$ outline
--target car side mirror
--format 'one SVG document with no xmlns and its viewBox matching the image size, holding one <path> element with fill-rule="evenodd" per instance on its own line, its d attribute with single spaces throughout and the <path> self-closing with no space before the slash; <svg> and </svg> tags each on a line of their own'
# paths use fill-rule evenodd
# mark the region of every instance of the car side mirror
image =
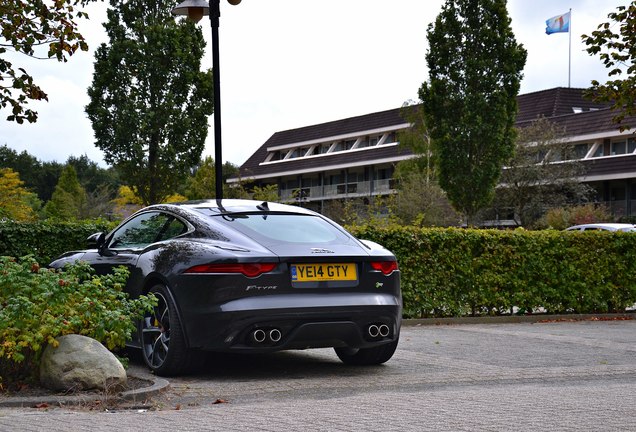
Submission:
<svg viewBox="0 0 636 432">
<path fill-rule="evenodd" d="M 99 232 L 91 235 L 87 238 L 88 247 L 91 248 L 95 248 L 99 250 L 103 249 L 102 248 L 105 244 L 105 235 L 103 232 Z"/>
</svg>

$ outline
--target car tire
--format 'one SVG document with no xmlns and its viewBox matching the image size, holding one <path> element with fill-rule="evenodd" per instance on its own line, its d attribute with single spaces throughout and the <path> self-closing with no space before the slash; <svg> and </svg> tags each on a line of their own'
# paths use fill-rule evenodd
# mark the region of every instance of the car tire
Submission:
<svg viewBox="0 0 636 432">
<path fill-rule="evenodd" d="M 157 375 L 166 376 L 187 373 L 192 368 L 193 354 L 187 347 L 181 324 L 176 311 L 176 307 L 168 290 L 164 285 L 155 285 L 149 290 L 158 300 L 157 306 L 140 321 L 139 333 L 143 359 L 149 368 Z"/>
<path fill-rule="evenodd" d="M 346 347 L 334 348 L 337 355 L 343 363 L 351 365 L 376 365 L 384 363 L 392 357 L 397 348 L 399 337 L 395 341 L 371 348 L 363 348 L 357 349 Z"/>
</svg>

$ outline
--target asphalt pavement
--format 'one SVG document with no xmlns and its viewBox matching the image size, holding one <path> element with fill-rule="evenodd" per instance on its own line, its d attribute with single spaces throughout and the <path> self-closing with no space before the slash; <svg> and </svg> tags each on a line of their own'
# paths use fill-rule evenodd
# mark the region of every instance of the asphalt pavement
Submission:
<svg viewBox="0 0 636 432">
<path fill-rule="evenodd" d="M 252 356 L 222 356 L 210 360 L 205 371 L 196 375 L 169 379 L 170 387 L 149 400 L 106 411 L 85 406 L 65 408 L 0 408 L 0 431 L 237 431 L 503 431 L 507 430 L 548 431 L 636 430 L 636 320 L 412 326 L 403 328 L 400 345 L 394 357 L 383 366 L 355 367 L 342 365 L 331 349 L 311 350 Z M 142 375 L 147 372 L 139 365 L 134 365 L 131 372 Z"/>
</svg>

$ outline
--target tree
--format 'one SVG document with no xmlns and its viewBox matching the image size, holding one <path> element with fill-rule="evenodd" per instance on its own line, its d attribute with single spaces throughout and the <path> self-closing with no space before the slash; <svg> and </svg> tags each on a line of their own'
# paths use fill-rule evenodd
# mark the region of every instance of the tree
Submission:
<svg viewBox="0 0 636 432">
<path fill-rule="evenodd" d="M 410 102 L 402 106 L 401 115 L 411 126 L 398 134 L 399 145 L 412 150 L 416 157 L 401 161 L 397 164 L 394 175 L 397 180 L 397 196 L 393 203 L 394 207 L 393 212 L 402 224 L 408 225 L 431 226 L 441 226 L 454 225 L 459 222 L 459 217 L 454 211 L 444 192 L 439 186 L 435 158 L 423 105 Z"/>
<path fill-rule="evenodd" d="M 9 168 L 2 168 L 0 171 L 0 219 L 7 218 L 14 220 L 32 220 L 36 218 L 36 210 L 40 207 L 40 202 L 35 194 L 27 190 L 24 186 L 24 182 L 21 181 L 18 173 Z"/>
<path fill-rule="evenodd" d="M 515 221 L 519 225 L 528 226 L 542 217 L 547 209 L 585 201 L 590 189 L 577 179 L 585 174 L 585 168 L 580 160 L 581 156 L 576 154 L 576 147 L 563 139 L 565 131 L 557 125 L 544 118 L 540 118 L 520 129 L 518 134 L 515 155 L 507 164 L 502 173 L 494 202 L 496 208 L 514 208 Z"/>
<path fill-rule="evenodd" d="M 186 189 L 186 195 L 189 199 L 194 200 L 206 199 L 215 197 L 215 163 L 213 157 L 207 156 L 201 161 L 193 176 L 188 179 Z"/>
<path fill-rule="evenodd" d="M 67 165 L 63 171 L 53 193 L 51 200 L 47 202 L 44 208 L 44 212 L 47 217 L 52 218 L 65 220 L 74 219 L 81 219 L 87 217 L 86 213 L 87 209 L 86 203 L 87 201 L 86 192 L 79 182 L 75 170 L 71 165 Z"/>
<path fill-rule="evenodd" d="M 211 71 L 201 72 L 200 67 L 205 45 L 200 29 L 186 20 L 175 21 L 170 12 L 174 1 L 111 0 L 108 12 L 108 22 L 104 25 L 110 41 L 110 45 L 102 44 L 96 51 L 95 71 L 92 84 L 88 91 L 91 102 L 85 107 L 96 137 L 96 146 L 103 151 L 105 161 L 116 168 L 124 182 L 138 193 L 144 204 L 161 202 L 181 185 L 191 169 L 199 162 L 208 130 L 207 119 L 212 112 L 213 83 Z"/>
<path fill-rule="evenodd" d="M 428 178 L 422 172 L 412 171 L 398 177 L 396 198 L 393 212 L 403 225 L 432 226 L 446 226 L 459 225 L 460 217 L 453 209 L 443 190 L 439 186 L 437 182 Z"/>
<path fill-rule="evenodd" d="M 630 125 L 622 123 L 626 116 L 636 115 L 636 1 L 632 1 L 629 6 L 618 6 L 617 11 L 608 14 L 609 22 L 600 24 L 591 35 L 582 35 L 582 40 L 587 46 L 586 51 L 591 55 L 599 55 L 606 68 L 610 69 L 609 77 L 619 77 L 624 73 L 625 78 L 611 80 L 603 84 L 593 79 L 591 88 L 586 93 L 596 102 L 610 102 L 613 110 L 618 111 L 613 118 L 614 122 L 620 124 L 621 131 L 630 129 Z"/>
<path fill-rule="evenodd" d="M 511 29 L 505 0 L 447 0 L 435 22 L 429 25 L 427 32 L 429 47 L 426 57 L 429 73 L 429 81 L 423 83 L 419 91 L 439 171 L 439 183 L 456 209 L 467 215 L 469 224 L 478 210 L 490 202 L 503 164 L 514 154 L 514 126 L 517 110 L 516 99 L 527 52 L 515 39 Z"/>
<path fill-rule="evenodd" d="M 65 62 L 79 49 L 85 51 L 89 48 L 82 35 L 78 32 L 76 20 L 82 18 L 88 18 L 87 14 L 77 8 L 86 4 L 92 0 L 55 0 L 54 2 L 42 0 L 3 0 L 0 4 L 0 20 L 1 24 L 0 51 L 0 75 L 0 109 L 10 108 L 11 112 L 6 120 L 22 123 L 26 120 L 32 123 L 37 121 L 37 112 L 27 107 L 29 100 L 48 100 L 47 94 L 34 81 L 33 77 L 22 67 L 16 66 L 6 58 L 6 52 L 12 51 L 36 58 L 54 58 L 58 61 Z M 37 52 L 42 45 L 47 48 L 46 54 Z"/>
<path fill-rule="evenodd" d="M 193 175 L 187 179 L 185 186 L 184 193 L 190 200 L 211 199 L 216 197 L 215 176 L 216 175 L 215 162 L 211 156 L 206 156 L 194 169 Z M 227 161 L 223 165 L 223 186 L 224 192 L 223 196 L 227 198 L 247 198 L 248 194 L 241 183 L 236 186 L 230 186 L 225 182 L 229 178 L 239 175 L 239 167 Z"/>
<path fill-rule="evenodd" d="M 412 126 L 399 132 L 398 133 L 398 141 L 400 146 L 410 149 L 417 157 L 399 162 L 396 169 L 396 177 L 406 177 L 414 172 L 423 175 L 426 180 L 426 184 L 437 180 L 437 173 L 435 167 L 434 155 L 423 106 L 409 102 L 404 104 L 401 110 L 401 117 Z"/>
<path fill-rule="evenodd" d="M 280 198 L 279 197 L 278 185 L 274 184 L 270 184 L 262 187 L 254 186 L 251 199 L 261 201 L 275 202 L 279 202 Z"/>
<path fill-rule="evenodd" d="M 9 148 L 6 144 L 0 147 L 0 167 L 6 168 L 10 168 L 14 171 L 19 173 L 21 180 L 25 183 L 27 187 L 35 188 L 37 184 L 37 177 L 40 172 L 42 167 L 40 161 L 35 157 L 31 155 L 26 151 L 19 153 L 13 149 Z"/>
<path fill-rule="evenodd" d="M 89 159 L 85 154 L 79 157 L 71 156 L 67 159 L 66 164 L 73 166 L 77 174 L 78 179 L 87 192 L 92 193 L 100 190 L 103 192 L 108 189 L 111 195 L 109 199 L 113 199 L 120 184 L 120 181 L 114 168 L 102 168 L 95 162 Z"/>
<path fill-rule="evenodd" d="M 62 170 L 63 166 L 56 162 L 48 162 L 42 163 L 36 158 L 25 151 L 18 153 L 5 145 L 0 147 L 0 167 L 9 168 L 18 173 L 27 188 L 37 193 L 39 199 L 43 201 L 48 201 L 51 197 L 55 186 Z"/>
</svg>

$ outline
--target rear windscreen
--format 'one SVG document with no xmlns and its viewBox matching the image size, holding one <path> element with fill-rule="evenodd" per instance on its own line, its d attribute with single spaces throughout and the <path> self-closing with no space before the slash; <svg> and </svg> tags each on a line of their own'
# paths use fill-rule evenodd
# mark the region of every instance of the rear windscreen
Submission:
<svg viewBox="0 0 636 432">
<path fill-rule="evenodd" d="M 309 215 L 287 214 L 233 214 L 231 215 L 216 216 L 223 219 L 225 224 L 247 236 L 256 240 L 262 244 L 266 245 L 286 243 L 309 243 L 314 245 L 323 244 L 346 243 L 350 241 L 350 237 L 344 232 L 320 217 Z"/>
</svg>

